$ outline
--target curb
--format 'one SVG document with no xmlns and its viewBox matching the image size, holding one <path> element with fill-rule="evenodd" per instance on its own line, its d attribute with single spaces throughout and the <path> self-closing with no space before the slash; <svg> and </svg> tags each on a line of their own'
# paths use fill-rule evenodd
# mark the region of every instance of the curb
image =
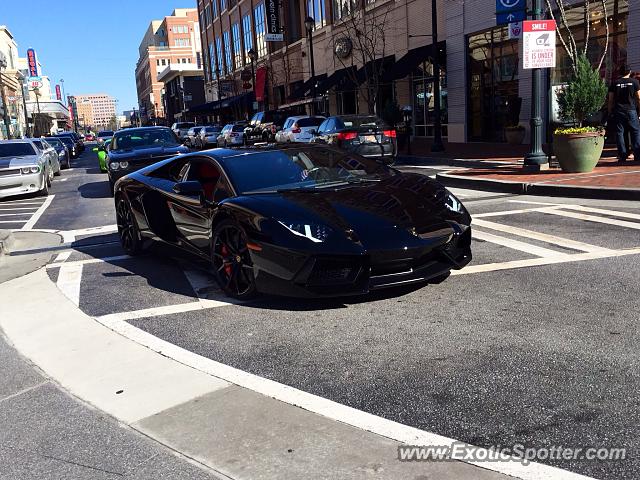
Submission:
<svg viewBox="0 0 640 480">
<path fill-rule="evenodd" d="M 438 173 L 435 179 L 448 186 L 462 188 L 477 189 L 505 193 L 560 197 L 615 200 L 640 200 L 640 189 L 634 188 L 623 188 L 595 187 L 568 185 L 558 185 L 539 183 L 516 182 L 491 179 L 479 179 L 443 173 Z"/>
<path fill-rule="evenodd" d="M 441 157 L 426 157 L 406 155 L 398 155 L 396 161 L 396 166 L 402 166 L 419 165 L 423 166 L 436 165 L 446 165 L 454 167 L 478 168 L 497 167 L 502 167 L 515 164 L 511 162 L 491 161 L 485 161 L 469 159 L 456 159 Z"/>
<path fill-rule="evenodd" d="M 8 253 L 14 244 L 15 239 L 11 230 L 0 230 L 0 255 L 1 257 L 4 253 Z"/>
</svg>

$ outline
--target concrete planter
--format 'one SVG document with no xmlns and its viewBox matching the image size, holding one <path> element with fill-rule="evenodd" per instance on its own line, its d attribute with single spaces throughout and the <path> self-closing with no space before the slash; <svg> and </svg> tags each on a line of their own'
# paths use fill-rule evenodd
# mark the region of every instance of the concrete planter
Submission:
<svg viewBox="0 0 640 480">
<path fill-rule="evenodd" d="M 562 170 L 568 173 L 576 173 L 591 172 L 597 164 L 603 151 L 605 138 L 601 132 L 587 132 L 578 134 L 554 134 L 554 152 Z"/>
<path fill-rule="evenodd" d="M 526 131 L 524 127 L 508 127 L 504 130 L 506 142 L 510 145 L 521 145 L 523 142 L 525 137 Z"/>
</svg>

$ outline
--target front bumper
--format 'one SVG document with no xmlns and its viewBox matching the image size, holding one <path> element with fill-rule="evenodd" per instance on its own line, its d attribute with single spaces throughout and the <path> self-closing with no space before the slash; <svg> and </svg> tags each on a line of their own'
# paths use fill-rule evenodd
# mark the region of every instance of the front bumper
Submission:
<svg viewBox="0 0 640 480">
<path fill-rule="evenodd" d="M 307 298 L 351 296 L 366 294 L 373 290 L 423 283 L 457 269 L 461 269 L 471 261 L 471 227 L 461 226 L 448 242 L 434 248 L 427 246 L 410 250 L 400 249 L 368 252 L 362 255 L 307 255 L 284 250 L 273 246 L 263 249 L 260 253 L 252 252 L 254 264 L 254 274 L 258 291 L 267 294 Z"/>
<path fill-rule="evenodd" d="M 1 176 L 0 179 L 0 198 L 39 192 L 44 186 L 44 175 L 41 173 L 31 173 L 29 174 L 24 174 Z"/>
</svg>

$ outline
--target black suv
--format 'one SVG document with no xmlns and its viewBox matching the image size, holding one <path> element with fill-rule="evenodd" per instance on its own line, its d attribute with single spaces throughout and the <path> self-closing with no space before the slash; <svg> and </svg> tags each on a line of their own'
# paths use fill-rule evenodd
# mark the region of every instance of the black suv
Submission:
<svg viewBox="0 0 640 480">
<path fill-rule="evenodd" d="M 282 128 L 286 120 L 290 115 L 287 113 L 279 111 L 262 111 L 256 113 L 251 119 L 248 126 L 244 130 L 244 140 L 246 144 L 255 141 L 274 142 L 276 132 Z"/>
</svg>

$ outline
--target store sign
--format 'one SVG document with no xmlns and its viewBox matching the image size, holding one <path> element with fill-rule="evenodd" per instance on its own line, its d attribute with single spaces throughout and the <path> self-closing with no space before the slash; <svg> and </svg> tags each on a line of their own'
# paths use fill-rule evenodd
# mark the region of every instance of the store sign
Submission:
<svg viewBox="0 0 640 480">
<path fill-rule="evenodd" d="M 61 101 L 62 99 L 62 97 L 60 85 L 56 85 L 55 87 L 56 97 L 58 101 Z"/>
<path fill-rule="evenodd" d="M 265 37 L 266 41 L 284 41 L 281 25 L 280 12 L 280 0 L 266 0 L 265 4 L 266 8 L 267 24 L 267 31 Z"/>
<path fill-rule="evenodd" d="M 511 23 L 520 22 L 526 19 L 526 0 L 496 0 L 496 25 L 505 25 Z"/>
<path fill-rule="evenodd" d="M 518 39 L 522 38 L 522 22 L 516 22 L 514 23 L 510 23 L 508 26 L 508 39 L 512 40 L 513 39 Z"/>
<path fill-rule="evenodd" d="M 536 20 L 523 22 L 523 69 L 549 68 L 554 68 L 556 65 L 556 23 L 552 20 Z"/>
<path fill-rule="evenodd" d="M 42 87 L 43 85 L 42 78 L 38 76 L 32 76 L 27 79 L 28 84 L 29 89 L 38 89 Z"/>
<path fill-rule="evenodd" d="M 29 48 L 27 51 L 27 59 L 29 75 L 31 77 L 39 77 L 39 73 L 36 54 L 34 48 Z"/>
</svg>

